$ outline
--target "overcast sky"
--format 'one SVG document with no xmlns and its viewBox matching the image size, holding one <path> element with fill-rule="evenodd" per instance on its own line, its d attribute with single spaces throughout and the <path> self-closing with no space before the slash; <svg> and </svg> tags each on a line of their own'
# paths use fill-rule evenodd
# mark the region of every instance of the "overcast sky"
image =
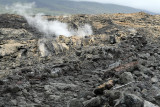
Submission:
<svg viewBox="0 0 160 107">
<path fill-rule="evenodd" d="M 147 10 L 153 12 L 160 13 L 160 0 L 72 0 L 75 1 L 87 1 L 94 2 L 105 3 L 109 3 L 121 5 L 132 7 L 136 8 L 141 9 Z"/>
</svg>

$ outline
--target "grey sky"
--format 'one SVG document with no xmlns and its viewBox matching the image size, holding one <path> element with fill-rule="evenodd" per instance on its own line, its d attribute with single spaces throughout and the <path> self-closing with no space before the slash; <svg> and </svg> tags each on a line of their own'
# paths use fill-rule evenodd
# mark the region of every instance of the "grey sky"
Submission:
<svg viewBox="0 0 160 107">
<path fill-rule="evenodd" d="M 121 5 L 132 7 L 136 8 L 141 9 L 147 10 L 153 12 L 160 13 L 160 0 L 71 0 L 74 1 L 87 1 L 94 2 L 105 3 L 109 3 Z"/>
</svg>

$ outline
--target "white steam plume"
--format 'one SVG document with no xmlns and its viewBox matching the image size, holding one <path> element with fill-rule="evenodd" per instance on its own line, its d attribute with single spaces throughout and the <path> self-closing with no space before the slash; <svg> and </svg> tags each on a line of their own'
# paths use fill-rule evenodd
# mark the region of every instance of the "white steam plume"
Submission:
<svg viewBox="0 0 160 107">
<path fill-rule="evenodd" d="M 26 18 L 29 24 L 32 26 L 36 27 L 39 31 L 44 33 L 44 34 L 48 36 L 51 35 L 55 34 L 57 36 L 61 35 L 70 36 L 72 35 L 68 29 L 68 28 L 67 24 L 59 22 L 60 21 L 49 21 L 43 18 L 42 15 L 43 14 L 38 14 L 34 17 L 27 16 Z"/>
<path fill-rule="evenodd" d="M 20 15 L 24 16 L 29 24 L 30 25 L 34 27 L 41 32 L 44 33 L 45 36 L 49 36 L 53 35 L 60 36 L 58 35 L 71 36 L 75 35 L 80 36 L 85 36 L 92 35 L 92 30 L 91 26 L 87 24 L 79 28 L 78 29 L 78 30 L 71 29 L 71 30 L 68 29 L 68 25 L 65 23 L 64 23 L 57 21 L 48 21 L 48 20 L 43 18 L 43 15 L 45 14 L 36 14 L 34 17 L 33 14 L 32 10 L 35 6 L 35 3 L 27 3 L 19 4 L 21 3 L 17 3 L 10 6 L 7 6 L 6 9 L 12 10 L 14 12 Z"/>
<path fill-rule="evenodd" d="M 72 31 L 73 36 L 74 35 L 78 35 L 83 37 L 88 35 L 92 35 L 93 33 L 91 26 L 89 24 L 85 24 L 85 25 L 78 28 L 78 30 Z"/>
</svg>

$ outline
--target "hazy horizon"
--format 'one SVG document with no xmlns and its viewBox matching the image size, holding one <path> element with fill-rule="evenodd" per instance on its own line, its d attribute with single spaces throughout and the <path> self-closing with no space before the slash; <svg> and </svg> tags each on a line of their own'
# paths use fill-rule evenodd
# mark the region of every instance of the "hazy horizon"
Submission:
<svg viewBox="0 0 160 107">
<path fill-rule="evenodd" d="M 80 2 L 83 1 L 94 2 L 106 4 L 114 4 L 119 5 L 126 6 L 138 9 L 140 9 L 156 13 L 160 13 L 160 8 L 159 3 L 160 5 L 160 0 L 132 0 L 134 1 L 126 0 L 70 0 L 72 1 L 76 1 Z"/>
<path fill-rule="evenodd" d="M 146 6 L 148 2 L 147 2 L 142 6 L 141 7 L 142 3 L 140 3 L 144 0 L 138 1 L 137 0 L 137 4 L 130 2 L 127 2 L 130 0 L 124 0 L 120 1 L 114 0 L 115 1 L 102 0 L 98 1 L 98 0 L 61 0 L 45 0 L 47 1 L 39 0 L 23 0 L 25 1 L 15 0 L 11 1 L 11 0 L 5 0 L 0 1 L 0 6 L 3 6 L 1 7 L 0 8 L 1 12 L 5 12 L 5 5 L 12 5 L 12 3 L 30 3 L 35 2 L 36 5 L 35 12 L 40 12 L 44 13 L 48 15 L 61 15 L 78 14 L 95 14 L 112 13 L 134 13 L 143 11 L 144 12 L 151 14 L 159 14 L 160 12 L 154 11 L 150 9 L 145 9 Z M 140 10 L 137 5 L 138 3 L 141 8 Z M 130 4 L 132 3 L 132 5 Z"/>
</svg>

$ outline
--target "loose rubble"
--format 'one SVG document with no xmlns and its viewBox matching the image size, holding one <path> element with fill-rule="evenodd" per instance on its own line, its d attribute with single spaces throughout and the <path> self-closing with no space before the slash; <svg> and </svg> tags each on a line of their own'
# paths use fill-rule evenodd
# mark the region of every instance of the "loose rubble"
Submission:
<svg viewBox="0 0 160 107">
<path fill-rule="evenodd" d="M 160 15 L 151 15 L 141 12 L 140 13 L 124 14 L 113 14 L 91 15 L 75 15 L 67 17 L 59 16 L 43 16 L 49 20 L 58 20 L 62 22 L 68 23 L 69 26 L 75 29 L 88 22 L 92 27 L 93 31 L 93 35 L 87 36 L 83 38 L 74 35 L 70 37 L 65 37 L 65 35 L 60 35 L 59 37 L 47 38 L 34 28 L 28 25 L 26 20 L 22 17 L 17 15 L 4 14 L 0 15 L 0 107 L 12 107 L 16 106 L 21 107 L 159 107 L 160 105 L 160 58 Z"/>
</svg>

